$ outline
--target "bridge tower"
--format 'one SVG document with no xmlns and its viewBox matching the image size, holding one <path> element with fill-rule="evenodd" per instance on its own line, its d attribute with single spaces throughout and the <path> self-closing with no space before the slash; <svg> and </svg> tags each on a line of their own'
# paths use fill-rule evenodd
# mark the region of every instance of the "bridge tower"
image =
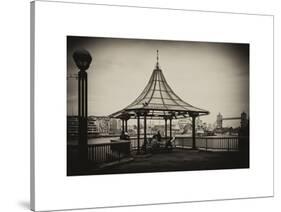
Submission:
<svg viewBox="0 0 281 212">
<path fill-rule="evenodd" d="M 221 129 L 223 126 L 223 117 L 221 113 L 220 112 L 217 116 L 217 128 Z"/>
<path fill-rule="evenodd" d="M 242 114 L 241 112 L 241 128 L 244 128 L 248 126 L 248 122 L 247 115 L 244 111 Z"/>
</svg>

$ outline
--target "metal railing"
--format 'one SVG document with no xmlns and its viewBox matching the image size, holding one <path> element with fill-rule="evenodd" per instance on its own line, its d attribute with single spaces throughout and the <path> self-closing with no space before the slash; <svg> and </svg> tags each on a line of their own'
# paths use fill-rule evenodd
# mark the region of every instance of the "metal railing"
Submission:
<svg viewBox="0 0 281 212">
<path fill-rule="evenodd" d="M 235 137 L 231 136 L 227 137 L 223 136 L 221 137 L 197 137 L 196 140 L 196 148 L 207 151 L 238 151 L 239 149 L 239 137 Z M 188 145 L 184 145 L 183 148 L 188 147 L 186 148 L 191 148 L 192 146 L 192 139 L 191 137 L 188 141 Z"/>
<path fill-rule="evenodd" d="M 88 161 L 96 163 L 100 163 L 107 162 L 117 161 L 125 157 L 126 157 L 130 156 L 131 152 L 131 142 L 129 141 L 115 141 L 113 142 L 108 143 L 92 144 L 88 144 Z M 79 146 L 77 145 L 68 145 L 67 148 L 67 157 L 68 163 L 72 164 L 79 161 Z"/>
<path fill-rule="evenodd" d="M 136 151 L 138 146 L 136 137 L 132 137 L 129 141 L 122 141 L 118 140 L 109 142 L 110 143 L 90 144 L 88 146 L 88 160 L 92 162 L 99 163 L 117 161 L 123 158 L 130 156 L 132 151 Z M 219 137 L 215 136 L 207 136 L 205 137 L 196 137 L 196 148 L 201 150 L 210 151 L 239 151 L 239 145 L 240 147 L 240 151 L 244 143 L 246 144 L 249 142 L 249 138 L 244 137 L 224 136 Z M 192 149 L 192 137 L 185 136 L 185 137 L 179 136 L 181 137 L 175 137 L 173 144 L 174 147 L 180 149 Z M 78 148 L 77 144 L 72 146 L 68 146 L 68 159 L 72 160 L 76 157 L 78 157 Z M 144 139 L 142 136 L 140 139 L 140 147 L 144 144 Z M 160 141 L 165 142 L 165 138 Z"/>
<path fill-rule="evenodd" d="M 117 160 L 119 160 L 122 158 L 127 157 L 130 155 L 131 151 L 131 145 L 130 141 L 115 141 L 113 142 L 107 143 L 93 144 L 89 144 L 88 147 L 88 159 L 89 161 L 100 162 L 109 162 Z"/>
<path fill-rule="evenodd" d="M 203 137 L 196 137 L 196 148 L 197 148 L 201 150 L 212 151 L 238 151 L 239 149 L 239 137 L 237 136 L 219 136 L 221 137 L 215 136 L 205 136 Z M 187 149 L 191 149 L 192 147 L 192 137 L 188 136 L 184 136 L 186 137 L 175 137 L 174 142 L 173 140 L 174 147 L 178 148 Z M 133 150 L 137 150 L 137 138 L 134 137 L 130 139 L 131 143 L 131 149 Z M 140 147 L 142 146 L 144 142 L 144 137 L 140 138 Z M 163 142 L 166 139 L 162 139 Z"/>
</svg>

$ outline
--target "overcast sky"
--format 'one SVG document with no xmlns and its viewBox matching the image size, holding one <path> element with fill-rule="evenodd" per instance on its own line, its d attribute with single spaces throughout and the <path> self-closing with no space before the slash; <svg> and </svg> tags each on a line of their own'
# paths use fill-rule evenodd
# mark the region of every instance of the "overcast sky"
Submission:
<svg viewBox="0 0 281 212">
<path fill-rule="evenodd" d="M 156 50 L 159 49 L 159 59 L 160 67 L 167 81 L 176 94 L 189 104 L 210 111 L 210 115 L 202 117 L 202 120 L 208 123 L 214 123 L 217 115 L 220 111 L 224 117 L 239 116 L 243 111 L 249 114 L 249 44 L 233 44 L 201 42 L 173 41 L 142 40 L 130 39 L 95 38 L 81 37 L 68 37 L 67 46 L 67 75 L 77 74 L 78 70 L 72 58 L 72 54 L 76 49 L 83 48 L 89 51 L 93 58 L 91 65 L 88 70 L 88 115 L 108 115 L 125 107 L 131 103 L 141 93 L 148 81 L 156 64 Z M 67 85 L 67 110 L 68 115 L 76 115 L 77 111 L 78 81 L 74 78 L 68 78 Z"/>
</svg>

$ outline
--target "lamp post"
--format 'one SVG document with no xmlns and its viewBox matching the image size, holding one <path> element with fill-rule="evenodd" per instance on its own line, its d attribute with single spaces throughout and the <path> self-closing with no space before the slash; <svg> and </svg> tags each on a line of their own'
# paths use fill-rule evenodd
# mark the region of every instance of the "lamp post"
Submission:
<svg viewBox="0 0 281 212">
<path fill-rule="evenodd" d="M 87 141 L 88 127 L 87 121 L 88 117 L 88 112 L 87 114 L 88 107 L 87 74 L 86 70 L 88 69 L 91 63 L 92 59 L 92 58 L 89 52 L 83 49 L 79 50 L 78 50 L 73 53 L 73 58 L 77 67 L 79 68 L 78 77 L 78 108 L 79 130 L 79 165 L 83 171 L 87 167 L 88 157 L 88 145 Z"/>
</svg>

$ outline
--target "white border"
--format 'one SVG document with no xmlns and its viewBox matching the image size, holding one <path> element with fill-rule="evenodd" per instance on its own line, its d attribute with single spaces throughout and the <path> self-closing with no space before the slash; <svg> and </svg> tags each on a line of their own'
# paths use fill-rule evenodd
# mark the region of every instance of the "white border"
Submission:
<svg viewBox="0 0 281 212">
<path fill-rule="evenodd" d="M 35 89 L 35 120 L 35 138 L 34 153 L 35 162 L 33 172 L 35 176 L 33 191 L 35 196 L 33 209 L 38 211 L 128 205 L 194 201 L 269 196 L 273 196 L 273 58 L 273 16 L 265 16 L 173 10 L 154 9 L 130 7 L 120 7 L 99 5 L 60 3 L 35 1 L 35 47 L 34 51 L 35 59 L 34 71 Z M 66 35 L 158 39 L 221 42 L 229 42 L 250 43 L 250 104 L 251 136 L 250 169 L 234 170 L 201 171 L 139 174 L 106 175 L 73 177 L 66 177 Z"/>
</svg>

